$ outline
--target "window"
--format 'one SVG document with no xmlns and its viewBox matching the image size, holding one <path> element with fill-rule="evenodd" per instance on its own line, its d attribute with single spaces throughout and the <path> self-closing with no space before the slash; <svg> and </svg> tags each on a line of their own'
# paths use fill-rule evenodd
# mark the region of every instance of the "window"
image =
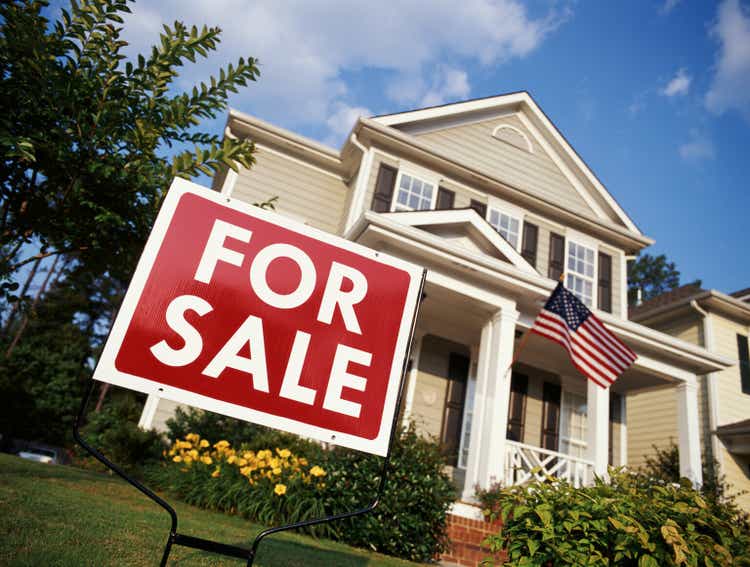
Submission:
<svg viewBox="0 0 750 567">
<path fill-rule="evenodd" d="M 496 209 L 491 208 L 489 212 L 489 222 L 497 231 L 499 233 L 516 249 L 518 249 L 520 228 L 520 220 L 507 214 L 503 213 Z"/>
<path fill-rule="evenodd" d="M 748 344 L 748 336 L 737 334 L 738 355 L 741 381 L 741 388 L 743 393 L 750 394 L 750 356 Z"/>
<path fill-rule="evenodd" d="M 599 309 L 611 313 L 612 311 L 612 257 L 600 251 L 598 257 L 598 279 L 597 304 Z"/>
<path fill-rule="evenodd" d="M 432 208 L 434 189 L 434 185 L 407 174 L 401 173 L 395 207 L 396 210 L 427 210 Z"/>
<path fill-rule="evenodd" d="M 548 277 L 553 280 L 557 281 L 564 272 L 564 262 L 565 240 L 563 236 L 554 233 L 550 233 L 550 249 L 548 269 Z"/>
<path fill-rule="evenodd" d="M 593 249 L 571 241 L 569 242 L 567 266 L 567 288 L 571 291 L 588 307 L 592 307 L 593 301 L 594 265 L 594 259 L 595 255 Z"/>
<path fill-rule="evenodd" d="M 443 187 L 439 187 L 438 189 L 436 209 L 439 210 L 449 210 L 454 208 L 455 196 L 455 192 L 447 189 Z"/>
<path fill-rule="evenodd" d="M 538 238 L 538 227 L 535 225 L 528 222 L 524 222 L 523 227 L 523 234 L 521 252 L 522 256 L 536 269 L 537 244 Z"/>
<path fill-rule="evenodd" d="M 563 390 L 562 395 L 562 406 L 560 426 L 560 444 L 559 451 L 564 454 L 580 458 L 585 458 L 587 445 L 586 439 L 587 425 L 587 405 L 586 396 Z"/>
<path fill-rule="evenodd" d="M 387 212 L 390 210 L 395 184 L 397 173 L 397 169 L 381 163 L 378 173 L 373 199 L 371 205 L 371 209 L 376 212 Z"/>
</svg>

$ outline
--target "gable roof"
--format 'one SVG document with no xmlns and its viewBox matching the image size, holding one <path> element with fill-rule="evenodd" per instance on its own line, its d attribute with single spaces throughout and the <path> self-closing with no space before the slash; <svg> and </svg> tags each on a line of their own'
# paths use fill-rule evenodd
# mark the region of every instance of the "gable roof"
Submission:
<svg viewBox="0 0 750 567">
<path fill-rule="evenodd" d="M 464 116 L 483 116 L 490 112 L 498 113 L 504 110 L 524 110 L 548 145 L 547 152 L 554 154 L 562 160 L 560 165 L 563 169 L 568 168 L 575 174 L 585 179 L 601 201 L 605 203 L 615 217 L 630 231 L 642 236 L 641 231 L 625 212 L 567 140 L 526 91 L 520 91 L 511 93 L 430 107 L 392 114 L 375 116 L 371 120 L 382 125 L 406 131 L 413 131 L 429 127 L 429 124 L 446 123 Z M 574 184 L 574 188 L 601 217 L 607 216 L 595 198 L 591 194 L 587 194 L 588 189 Z"/>
<path fill-rule="evenodd" d="M 400 223 L 419 228 L 447 226 L 460 226 L 471 231 L 491 247 L 498 252 L 499 256 L 515 267 L 527 273 L 539 275 L 536 269 L 501 235 L 483 218 L 474 209 L 466 208 L 462 209 L 413 211 L 382 213 L 383 217 L 393 219 Z"/>
<path fill-rule="evenodd" d="M 641 322 L 647 321 L 659 316 L 665 316 L 678 310 L 687 307 L 693 302 L 699 303 L 704 307 L 750 322 L 750 304 L 730 295 L 714 290 L 705 290 L 695 283 L 691 283 L 671 290 L 644 302 L 640 305 L 629 309 L 629 319 Z"/>
</svg>

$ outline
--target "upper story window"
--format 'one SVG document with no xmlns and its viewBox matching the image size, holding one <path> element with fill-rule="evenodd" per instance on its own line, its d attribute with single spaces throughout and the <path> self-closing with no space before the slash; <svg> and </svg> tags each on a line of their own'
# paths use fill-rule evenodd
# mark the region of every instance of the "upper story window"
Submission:
<svg viewBox="0 0 750 567">
<path fill-rule="evenodd" d="M 583 245 L 573 241 L 569 241 L 568 247 L 567 266 L 567 288 L 577 295 L 585 305 L 592 308 L 594 296 L 593 295 L 595 276 L 595 253 L 594 249 Z"/>
<path fill-rule="evenodd" d="M 427 210 L 433 208 L 435 192 L 435 186 L 428 182 L 413 176 L 402 172 L 400 176 L 394 209 L 397 210 Z"/>
<path fill-rule="evenodd" d="M 521 220 L 517 218 L 493 208 L 489 209 L 489 215 L 488 222 L 516 249 L 518 249 Z"/>
</svg>

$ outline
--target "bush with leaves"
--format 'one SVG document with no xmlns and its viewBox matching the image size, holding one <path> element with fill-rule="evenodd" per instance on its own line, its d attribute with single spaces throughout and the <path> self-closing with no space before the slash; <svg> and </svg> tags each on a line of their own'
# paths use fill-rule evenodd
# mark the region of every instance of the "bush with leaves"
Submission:
<svg viewBox="0 0 750 567">
<path fill-rule="evenodd" d="M 88 443 L 100 450 L 111 460 L 130 472 L 140 475 L 145 465 L 157 462 L 162 458 L 163 452 L 166 448 L 166 443 L 162 436 L 153 430 L 145 430 L 137 426 L 143 405 L 137 401 L 131 392 L 120 391 L 98 412 L 88 413 L 88 421 L 81 432 Z M 108 470 L 80 447 L 76 447 L 79 463 L 98 470 Z"/>
<path fill-rule="evenodd" d="M 489 537 L 487 541 L 492 552 L 506 551 L 508 559 L 503 565 L 515 567 L 550 566 L 607 566 L 616 565 L 640 567 L 684 566 L 750 566 L 750 527 L 742 520 L 721 512 L 719 504 L 711 505 L 685 478 L 678 483 L 669 483 L 640 474 L 612 471 L 610 482 L 597 478 L 592 486 L 575 488 L 566 481 L 554 479 L 522 486 L 480 492 L 478 496 L 490 516 L 502 518 L 504 524 L 500 533 Z"/>
<path fill-rule="evenodd" d="M 271 430 L 194 410 L 179 413 L 169 424 L 172 434 L 179 432 L 171 451 L 160 466 L 151 468 L 148 475 L 155 484 L 196 505 L 234 513 L 267 524 L 285 523 L 356 510 L 368 506 L 377 493 L 383 459 L 340 448 L 326 450 L 320 444 Z M 415 561 L 431 561 L 446 548 L 446 511 L 455 498 L 455 490 L 450 479 L 443 471 L 445 464 L 436 441 L 419 437 L 412 427 L 399 432 L 394 443 L 385 492 L 379 505 L 371 514 L 319 526 L 306 531 L 350 544 Z M 304 460 L 308 476 L 312 475 L 315 464 L 324 472 L 319 483 L 307 483 L 304 476 L 281 466 L 277 476 L 271 467 L 271 477 L 261 475 L 261 482 L 254 476 L 258 471 L 268 474 L 269 457 L 282 459 L 281 451 L 288 451 L 289 462 Z M 183 428 L 188 424 L 204 426 L 218 435 L 219 442 L 212 444 L 191 432 L 186 435 Z M 231 456 L 245 458 L 241 466 L 227 462 Z M 239 448 L 232 454 L 220 454 L 228 445 Z M 257 465 L 259 459 L 265 466 L 243 471 L 251 462 Z M 274 490 L 278 484 L 284 485 L 282 495 Z M 244 432 L 252 435 L 245 440 L 237 440 Z M 186 454 L 191 462 L 185 465 Z"/>
</svg>

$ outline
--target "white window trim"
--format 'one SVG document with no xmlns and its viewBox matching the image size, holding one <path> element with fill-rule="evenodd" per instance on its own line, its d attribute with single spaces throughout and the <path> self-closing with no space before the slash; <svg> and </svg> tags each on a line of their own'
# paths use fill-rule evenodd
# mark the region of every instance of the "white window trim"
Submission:
<svg viewBox="0 0 750 567">
<path fill-rule="evenodd" d="M 504 214 L 514 219 L 518 220 L 519 225 L 517 246 L 514 246 L 515 250 L 520 252 L 522 246 L 523 234 L 523 227 L 526 214 L 525 210 L 517 206 L 492 196 L 488 196 L 486 216 L 486 219 L 489 224 L 490 220 L 491 211 L 495 211 L 501 214 Z M 494 226 L 493 229 L 497 230 Z M 513 244 L 508 241 L 511 245 Z"/>
<path fill-rule="evenodd" d="M 568 286 L 568 273 L 569 275 L 568 263 L 571 243 L 588 248 L 592 249 L 594 254 L 593 263 L 592 290 L 591 304 L 588 308 L 593 311 L 598 309 L 598 263 L 599 243 L 594 239 L 581 233 L 568 229 L 565 234 L 564 282 L 567 289 Z M 586 279 L 588 277 L 572 271 L 572 275 Z"/>
<path fill-rule="evenodd" d="M 408 167 L 404 168 L 399 168 L 394 188 L 390 210 L 391 212 L 402 211 L 427 210 L 434 210 L 436 206 L 437 196 L 440 179 L 434 175 L 424 170 L 419 170 Z M 401 180 L 404 174 L 433 186 L 433 189 L 430 201 L 430 205 L 428 209 L 413 209 L 398 202 L 398 196 Z"/>
<path fill-rule="evenodd" d="M 470 443 L 471 431 L 471 425 L 474 418 L 474 400 L 476 391 L 477 379 L 477 354 L 476 349 L 472 349 L 470 357 L 469 376 L 467 377 L 466 390 L 464 405 L 457 462 L 457 469 L 466 470 L 468 463 L 468 451 Z M 466 460 L 463 459 L 464 452 L 466 452 Z"/>
<path fill-rule="evenodd" d="M 586 413 L 586 422 L 583 433 L 583 438 L 579 439 L 563 433 L 564 425 L 569 426 L 568 420 L 569 418 L 567 412 L 570 412 L 569 396 L 571 395 L 586 399 L 586 394 L 581 392 L 576 389 L 567 389 L 563 387 L 561 395 L 560 418 L 558 448 L 558 452 L 568 455 L 573 455 L 568 451 L 564 450 L 564 443 L 577 446 L 583 449 L 583 458 L 586 458 L 586 454 L 588 446 L 588 430 L 589 426 L 588 417 L 588 406 Z"/>
</svg>

